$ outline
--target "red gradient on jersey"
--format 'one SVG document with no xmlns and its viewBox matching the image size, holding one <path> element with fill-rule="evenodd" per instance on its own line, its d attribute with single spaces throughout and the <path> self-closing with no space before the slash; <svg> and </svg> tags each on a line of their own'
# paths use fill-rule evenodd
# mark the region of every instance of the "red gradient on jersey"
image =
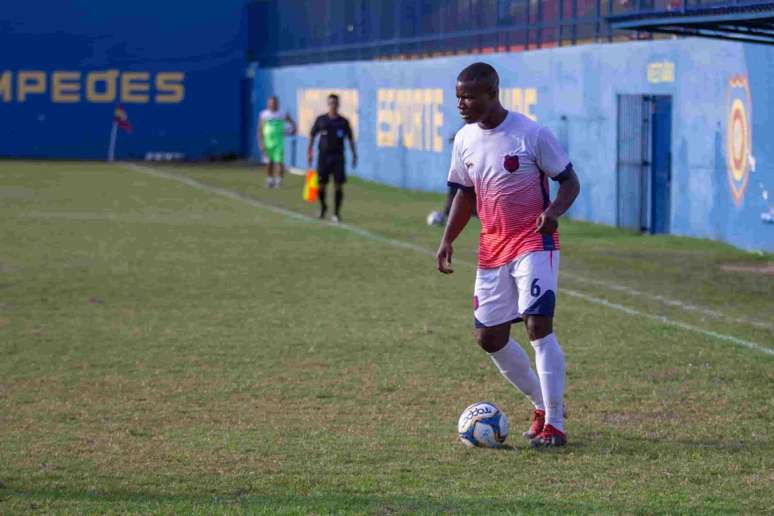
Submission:
<svg viewBox="0 0 774 516">
<path fill-rule="evenodd" d="M 543 190 L 548 191 L 547 177 L 539 173 L 522 174 L 502 176 L 503 180 L 486 182 L 476 181 L 477 210 L 481 225 L 479 244 L 479 268 L 495 268 L 510 262 L 521 256 L 530 252 L 546 250 L 560 250 L 558 231 L 551 235 L 552 249 L 547 249 L 543 235 L 535 232 L 536 220 L 546 207 Z"/>
</svg>

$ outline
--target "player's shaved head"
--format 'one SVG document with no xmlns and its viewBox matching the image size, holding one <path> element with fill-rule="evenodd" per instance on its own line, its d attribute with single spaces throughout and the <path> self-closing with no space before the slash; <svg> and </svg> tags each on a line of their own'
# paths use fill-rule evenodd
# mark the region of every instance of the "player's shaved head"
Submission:
<svg viewBox="0 0 774 516">
<path fill-rule="evenodd" d="M 496 127 L 505 117 L 508 113 L 499 102 L 499 77 L 495 69 L 487 63 L 477 62 L 463 69 L 458 75 L 456 84 L 457 108 L 465 123 L 479 123 L 485 128 Z"/>
<path fill-rule="evenodd" d="M 481 62 L 477 62 L 470 65 L 461 71 L 457 78 L 457 82 L 470 83 L 496 94 L 499 88 L 499 77 L 495 69 L 489 64 Z"/>
</svg>

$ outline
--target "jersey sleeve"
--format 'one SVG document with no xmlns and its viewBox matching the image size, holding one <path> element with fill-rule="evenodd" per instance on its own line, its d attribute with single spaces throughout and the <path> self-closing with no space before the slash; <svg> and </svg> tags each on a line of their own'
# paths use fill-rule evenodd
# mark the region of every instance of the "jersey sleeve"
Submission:
<svg viewBox="0 0 774 516">
<path fill-rule="evenodd" d="M 567 167 L 570 163 L 568 156 L 555 136 L 547 127 L 543 127 L 538 131 L 536 150 L 536 162 L 540 170 L 544 172 L 550 177 L 555 177 L 564 172 Z"/>
<path fill-rule="evenodd" d="M 348 140 L 353 141 L 353 135 L 349 121 L 346 119 L 344 119 L 345 125 L 345 135 L 350 139 Z"/>
<path fill-rule="evenodd" d="M 459 131 L 455 137 L 452 152 L 450 168 L 448 176 L 448 186 L 459 188 L 466 190 L 471 190 L 475 187 L 468 174 L 467 169 L 462 158 L 462 138 Z"/>
</svg>

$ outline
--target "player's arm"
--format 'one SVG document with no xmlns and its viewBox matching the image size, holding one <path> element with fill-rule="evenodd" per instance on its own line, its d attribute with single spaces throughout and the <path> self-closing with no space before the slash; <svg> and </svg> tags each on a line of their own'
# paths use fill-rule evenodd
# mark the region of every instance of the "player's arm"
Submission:
<svg viewBox="0 0 774 516">
<path fill-rule="evenodd" d="M 356 168 L 358 160 L 355 142 L 353 136 L 351 128 L 347 120 L 346 131 L 346 135 L 349 141 L 352 158 L 352 168 Z"/>
<path fill-rule="evenodd" d="M 290 133 L 291 135 L 295 135 L 297 130 L 297 126 L 294 120 L 290 115 L 289 113 L 286 113 L 285 121 L 290 124 L 291 128 L 291 132 Z"/>
<path fill-rule="evenodd" d="M 259 122 L 258 135 L 258 144 L 261 154 L 265 154 L 265 146 L 263 133 L 264 125 L 264 120 L 261 118 Z"/>
<path fill-rule="evenodd" d="M 458 189 L 451 206 L 448 222 L 444 231 L 439 248 L 436 255 L 437 265 L 439 272 L 446 274 L 451 274 L 454 270 L 450 268 L 452 262 L 453 248 L 452 244 L 466 226 L 472 215 L 476 204 L 476 197 L 473 187 L 463 187 Z"/>
<path fill-rule="evenodd" d="M 540 169 L 546 172 L 551 179 L 559 183 L 559 188 L 555 199 L 536 220 L 536 232 L 543 234 L 553 234 L 558 227 L 558 218 L 570 208 L 580 191 L 580 186 L 578 178 L 563 148 L 550 130 L 544 127 L 538 134 L 536 150 L 537 163 Z"/>
<path fill-rule="evenodd" d="M 568 164 L 564 171 L 553 179 L 559 183 L 558 191 L 554 200 L 538 218 L 536 224 L 536 232 L 546 234 L 551 234 L 555 232 L 558 227 L 558 218 L 566 212 L 571 206 L 577 197 L 580 191 L 580 184 L 577 175 L 573 169 L 572 164 Z"/>
</svg>

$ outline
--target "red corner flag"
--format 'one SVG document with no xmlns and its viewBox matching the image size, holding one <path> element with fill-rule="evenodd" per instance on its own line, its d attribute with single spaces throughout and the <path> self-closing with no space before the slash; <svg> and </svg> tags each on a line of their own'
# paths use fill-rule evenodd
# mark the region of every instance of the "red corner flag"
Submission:
<svg viewBox="0 0 774 516">
<path fill-rule="evenodd" d="M 133 128 L 131 124 L 128 119 L 128 116 L 124 108 L 117 104 L 114 114 L 114 122 L 117 126 L 123 130 L 128 133 L 132 132 Z"/>
<path fill-rule="evenodd" d="M 114 161 L 117 135 L 117 129 L 120 128 L 129 134 L 134 129 L 128 119 L 128 116 L 125 110 L 119 105 L 117 105 L 114 111 L 113 120 L 110 136 L 110 140 L 108 152 L 108 161 Z"/>
</svg>

